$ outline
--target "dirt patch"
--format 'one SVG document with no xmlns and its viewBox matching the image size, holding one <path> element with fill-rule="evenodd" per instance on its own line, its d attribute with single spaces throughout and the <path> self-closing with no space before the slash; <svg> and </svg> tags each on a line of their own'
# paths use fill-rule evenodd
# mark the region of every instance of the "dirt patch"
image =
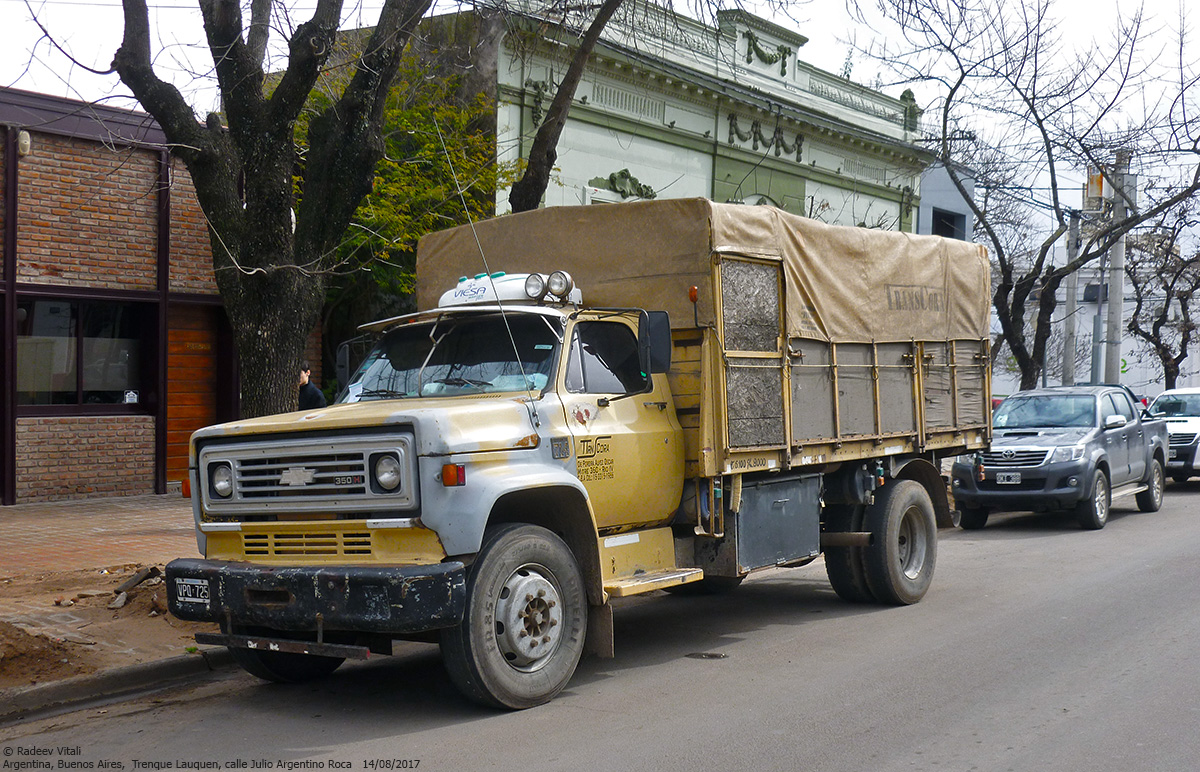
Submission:
<svg viewBox="0 0 1200 772">
<path fill-rule="evenodd" d="M 14 577 L 0 582 L 0 689 L 25 686 L 111 668 L 178 656 L 195 649 L 194 632 L 216 630 L 214 625 L 180 621 L 166 613 L 166 592 L 161 578 L 154 577 L 127 590 L 123 603 L 116 604 L 118 587 L 144 568 L 162 568 L 130 564 L 98 570 L 51 572 Z"/>
</svg>

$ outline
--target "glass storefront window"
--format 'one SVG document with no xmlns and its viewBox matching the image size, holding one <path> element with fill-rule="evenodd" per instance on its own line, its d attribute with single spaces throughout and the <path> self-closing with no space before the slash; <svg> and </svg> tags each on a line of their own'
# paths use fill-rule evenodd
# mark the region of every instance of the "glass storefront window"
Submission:
<svg viewBox="0 0 1200 772">
<path fill-rule="evenodd" d="M 22 405 L 73 405 L 138 404 L 144 400 L 144 372 L 149 332 L 154 329 L 152 314 L 145 304 L 116 302 L 39 299 L 18 301 L 17 376 L 18 403 Z"/>
</svg>

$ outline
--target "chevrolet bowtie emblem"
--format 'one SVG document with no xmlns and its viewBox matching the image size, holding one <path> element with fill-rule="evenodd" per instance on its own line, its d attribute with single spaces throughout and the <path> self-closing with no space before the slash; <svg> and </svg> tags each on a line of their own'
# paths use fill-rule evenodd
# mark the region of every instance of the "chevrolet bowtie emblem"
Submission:
<svg viewBox="0 0 1200 772">
<path fill-rule="evenodd" d="M 281 485 L 296 486 L 302 486 L 307 485 L 313 482 L 315 478 L 315 470 L 302 467 L 292 467 L 285 470 L 281 475 L 279 481 Z"/>
</svg>

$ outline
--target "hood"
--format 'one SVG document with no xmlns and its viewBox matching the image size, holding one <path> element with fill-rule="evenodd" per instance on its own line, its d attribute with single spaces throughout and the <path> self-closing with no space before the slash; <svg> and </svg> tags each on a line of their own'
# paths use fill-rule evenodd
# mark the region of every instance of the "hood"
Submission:
<svg viewBox="0 0 1200 772">
<path fill-rule="evenodd" d="M 1006 447 L 1045 447 L 1074 445 L 1088 438 L 1096 429 L 1088 427 L 1068 427 L 1064 428 L 1031 428 L 993 429 L 992 449 Z"/>
<path fill-rule="evenodd" d="M 1164 417 L 1168 433 L 1182 434 L 1191 433 L 1200 433 L 1200 417 Z"/>
<path fill-rule="evenodd" d="M 252 418 L 203 428 L 192 436 L 193 443 L 220 437 L 240 437 L 316 432 L 354 433 L 391 427 L 414 429 L 418 455 L 444 455 L 450 453 L 493 451 L 537 447 L 540 438 L 532 424 L 526 398 L 509 396 L 482 397 L 473 394 L 470 398 L 383 400 L 331 405 L 325 408 Z M 548 401 L 543 399 L 538 408 L 545 411 Z"/>
</svg>

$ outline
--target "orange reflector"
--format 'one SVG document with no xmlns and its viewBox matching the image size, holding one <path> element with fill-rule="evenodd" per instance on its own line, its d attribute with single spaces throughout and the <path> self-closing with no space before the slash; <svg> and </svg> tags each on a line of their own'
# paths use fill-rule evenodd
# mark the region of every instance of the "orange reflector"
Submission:
<svg viewBox="0 0 1200 772">
<path fill-rule="evenodd" d="M 185 498 L 191 498 L 190 489 L 190 478 L 185 477 L 182 481 L 181 489 L 182 497 Z"/>
<path fill-rule="evenodd" d="M 446 464 L 442 468 L 442 473 L 441 477 L 443 486 L 448 487 L 465 486 L 465 465 Z"/>
<path fill-rule="evenodd" d="M 688 294 L 689 300 L 694 304 L 698 302 L 698 287 L 694 285 L 689 288 Z"/>
</svg>

